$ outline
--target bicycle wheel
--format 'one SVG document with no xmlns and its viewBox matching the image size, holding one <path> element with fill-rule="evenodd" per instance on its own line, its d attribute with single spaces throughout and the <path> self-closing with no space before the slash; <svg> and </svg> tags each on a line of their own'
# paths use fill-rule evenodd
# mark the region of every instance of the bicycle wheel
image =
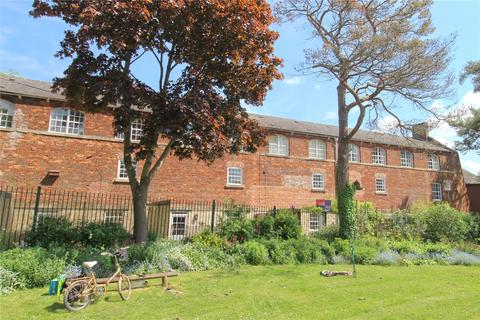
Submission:
<svg viewBox="0 0 480 320">
<path fill-rule="evenodd" d="M 118 291 L 120 296 L 123 300 L 127 300 L 130 298 L 131 292 L 131 284 L 129 278 L 125 274 L 121 274 L 119 275 L 118 284 Z"/>
<path fill-rule="evenodd" d="M 87 307 L 91 302 L 91 297 L 92 291 L 88 282 L 84 280 L 73 282 L 73 283 L 67 287 L 64 293 L 64 304 L 66 308 L 70 311 L 78 311 Z"/>
</svg>

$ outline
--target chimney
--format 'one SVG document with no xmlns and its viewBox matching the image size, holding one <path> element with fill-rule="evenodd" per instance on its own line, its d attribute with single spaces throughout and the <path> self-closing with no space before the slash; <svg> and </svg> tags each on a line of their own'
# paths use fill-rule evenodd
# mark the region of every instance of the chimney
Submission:
<svg viewBox="0 0 480 320">
<path fill-rule="evenodd" d="M 428 139 L 429 130 L 429 126 L 427 122 L 423 122 L 421 123 L 420 123 L 412 125 L 412 134 L 413 138 L 420 140 L 427 141 Z"/>
</svg>

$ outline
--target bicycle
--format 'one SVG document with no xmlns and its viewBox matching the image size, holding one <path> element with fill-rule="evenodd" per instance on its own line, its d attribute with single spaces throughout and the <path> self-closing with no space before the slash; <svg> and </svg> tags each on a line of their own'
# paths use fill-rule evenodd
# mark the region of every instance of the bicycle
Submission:
<svg viewBox="0 0 480 320">
<path fill-rule="evenodd" d="M 131 294 L 131 284 L 128 276 L 122 273 L 121 267 L 119 261 L 123 261 L 126 260 L 128 247 L 117 249 L 114 253 L 104 252 L 100 254 L 104 256 L 111 256 L 117 269 L 113 275 L 107 280 L 105 284 L 98 284 L 95 273 L 92 269 L 97 263 L 97 261 L 88 261 L 83 263 L 83 266 L 89 271 L 89 275 L 85 277 L 75 279 L 64 291 L 64 304 L 67 310 L 72 311 L 78 311 L 87 307 L 92 302 L 93 298 L 101 296 L 106 293 L 108 286 L 113 279 L 118 278 L 118 292 L 122 300 L 128 300 Z"/>
</svg>

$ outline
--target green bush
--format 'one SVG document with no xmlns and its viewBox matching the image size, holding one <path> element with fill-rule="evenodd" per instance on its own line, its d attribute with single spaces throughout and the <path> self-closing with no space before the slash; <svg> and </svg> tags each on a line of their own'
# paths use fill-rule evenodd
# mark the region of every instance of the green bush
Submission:
<svg viewBox="0 0 480 320">
<path fill-rule="evenodd" d="M 422 254 L 424 251 L 424 249 L 420 242 L 409 240 L 390 240 L 389 243 L 389 247 L 400 254 L 405 254 L 409 253 L 414 254 Z"/>
<path fill-rule="evenodd" d="M 354 242 L 354 254 L 356 263 L 363 264 L 369 264 L 373 263 L 377 254 L 380 248 L 376 248 L 377 245 L 373 246 L 372 247 L 372 243 L 365 240 L 359 239 Z M 334 248 L 337 255 L 341 255 L 350 261 L 352 256 L 352 250 L 351 245 L 349 240 L 343 239 L 336 239 L 332 244 Z"/>
<path fill-rule="evenodd" d="M 29 245 L 34 246 L 48 247 L 50 245 L 60 245 L 73 243 L 78 240 L 78 236 L 73 232 L 71 223 L 65 217 L 50 217 L 40 217 L 37 224 L 34 229 L 26 233 L 25 240 Z"/>
<path fill-rule="evenodd" d="M 19 282 L 30 288 L 44 286 L 48 284 L 50 280 L 62 274 L 67 264 L 64 258 L 60 258 L 50 253 L 44 248 L 27 248 L 29 249 L 14 248 L 0 253 L 0 266 L 8 270 L 17 274 Z"/>
<path fill-rule="evenodd" d="M 263 244 L 256 241 L 249 241 L 245 243 L 244 243 L 242 247 L 243 254 L 247 263 L 253 265 L 259 265 L 266 264 L 268 261 L 268 250 Z"/>
<path fill-rule="evenodd" d="M 296 239 L 292 239 L 287 241 L 287 245 L 291 246 L 295 249 L 296 253 L 296 259 L 297 263 L 327 263 L 327 260 L 323 253 L 322 249 L 323 249 L 321 245 L 316 241 L 305 237 L 305 238 Z"/>
<path fill-rule="evenodd" d="M 392 213 L 389 218 L 385 220 L 384 234 L 390 238 L 399 239 L 408 239 L 412 240 L 421 238 L 423 231 L 423 225 L 419 223 L 415 215 L 407 211 L 403 210 L 399 210 Z"/>
<path fill-rule="evenodd" d="M 220 248 L 210 246 L 200 243 L 184 243 L 176 241 L 165 240 L 161 240 L 143 245 L 138 244 L 130 246 L 129 251 L 129 266 L 125 269 L 130 273 L 148 273 L 168 271 L 172 269 L 183 271 L 198 271 L 219 268 L 223 269 L 233 267 L 243 262 L 238 253 L 224 251 Z"/>
<path fill-rule="evenodd" d="M 313 234 L 312 236 L 319 239 L 325 240 L 329 242 L 334 242 L 335 238 L 339 238 L 339 225 L 330 225 L 322 228 L 318 231 Z"/>
<path fill-rule="evenodd" d="M 271 239 L 269 240 L 258 240 L 266 247 L 268 251 L 269 256 L 271 260 L 274 264 L 293 264 L 297 262 L 296 257 L 296 250 L 292 246 L 288 246 L 285 241 L 277 239 Z"/>
<path fill-rule="evenodd" d="M 108 248 L 109 247 L 117 246 L 130 239 L 130 235 L 121 225 L 113 223 L 97 223 L 93 222 L 83 226 L 73 227 L 67 219 L 62 217 L 42 217 L 35 228 L 26 233 L 26 242 L 31 246 L 36 246 L 47 247 L 52 246 L 77 245 Z"/>
<path fill-rule="evenodd" d="M 291 209 L 281 209 L 274 214 L 268 215 L 260 219 L 258 223 L 260 236 L 270 239 L 272 238 L 289 239 L 298 239 L 302 234 L 302 230 L 298 219 L 296 215 L 292 213 Z"/>
<path fill-rule="evenodd" d="M 246 218 L 246 214 L 247 212 L 245 206 L 238 206 L 233 204 L 231 209 L 230 209 L 225 212 L 226 220 L 222 222 L 218 230 L 218 234 L 223 237 L 224 237 L 229 241 L 234 243 L 237 242 L 242 243 L 253 238 L 254 236 L 254 222 Z"/>
<path fill-rule="evenodd" d="M 464 219 L 467 225 L 468 230 L 466 234 L 466 240 L 476 244 L 480 245 L 480 215 L 478 212 L 477 214 L 471 213 L 473 214 L 466 215 L 465 214 Z"/>
<path fill-rule="evenodd" d="M 96 247 L 103 247 L 108 248 L 121 245 L 126 241 L 130 240 L 130 235 L 120 224 L 112 223 L 97 223 L 93 222 L 75 229 L 73 232 L 79 235 L 79 241 L 82 245 Z"/>
<path fill-rule="evenodd" d="M 442 203 L 429 206 L 424 210 L 417 214 L 416 218 L 423 227 L 422 237 L 426 241 L 438 242 L 443 241 L 460 241 L 465 239 L 468 232 L 468 226 L 465 220 L 465 214 L 463 214 L 457 210 L 451 207 L 446 203 Z"/>
<path fill-rule="evenodd" d="M 192 243 L 196 244 L 200 244 L 208 247 L 219 248 L 225 248 L 229 245 L 228 244 L 225 238 L 218 235 L 219 234 L 213 233 L 209 230 L 206 230 L 202 232 L 193 236 L 191 240 L 192 240 Z"/>
<path fill-rule="evenodd" d="M 376 210 L 371 202 L 357 202 L 355 206 L 356 214 L 356 227 L 358 235 L 368 235 L 375 236 L 379 235 L 385 224 L 386 216 L 383 212 Z"/>
</svg>

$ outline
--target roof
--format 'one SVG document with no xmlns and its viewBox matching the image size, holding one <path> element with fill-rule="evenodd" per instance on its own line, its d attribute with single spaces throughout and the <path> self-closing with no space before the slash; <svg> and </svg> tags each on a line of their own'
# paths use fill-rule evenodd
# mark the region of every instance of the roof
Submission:
<svg viewBox="0 0 480 320">
<path fill-rule="evenodd" d="M 62 94 L 58 93 L 52 93 L 51 90 L 52 84 L 51 82 L 26 79 L 14 76 L 0 74 L 0 92 L 6 94 L 17 95 L 21 95 L 27 97 L 46 99 L 53 100 L 62 101 L 66 101 L 66 98 Z"/>
<path fill-rule="evenodd" d="M 4 94 L 19 95 L 28 97 L 61 101 L 66 101 L 66 99 L 61 93 L 51 93 L 51 82 L 26 79 L 14 76 L 6 75 L 0 75 L 0 92 Z M 250 114 L 251 118 L 257 120 L 260 125 L 268 129 L 309 134 L 314 135 L 334 137 L 338 137 L 338 127 L 336 126 L 278 117 L 255 114 Z M 416 148 L 435 151 L 444 151 L 451 152 L 452 150 L 432 139 L 428 141 L 424 141 L 402 136 L 377 132 L 364 130 L 359 130 L 352 140 L 405 147 Z"/>
<path fill-rule="evenodd" d="M 270 129 L 324 136 L 338 137 L 338 127 L 336 126 L 317 123 L 263 115 L 255 114 L 250 114 L 250 117 L 258 121 L 261 126 Z M 451 152 L 452 150 L 442 145 L 433 139 L 429 139 L 429 141 L 424 141 L 404 136 L 364 130 L 359 130 L 352 139 L 354 141 L 368 142 L 389 145 L 395 145 L 403 147 L 416 148 L 437 151 L 446 151 Z"/>
<path fill-rule="evenodd" d="M 465 184 L 480 184 L 480 176 L 469 172 L 470 171 L 463 170 L 464 180 L 465 180 Z"/>
</svg>

